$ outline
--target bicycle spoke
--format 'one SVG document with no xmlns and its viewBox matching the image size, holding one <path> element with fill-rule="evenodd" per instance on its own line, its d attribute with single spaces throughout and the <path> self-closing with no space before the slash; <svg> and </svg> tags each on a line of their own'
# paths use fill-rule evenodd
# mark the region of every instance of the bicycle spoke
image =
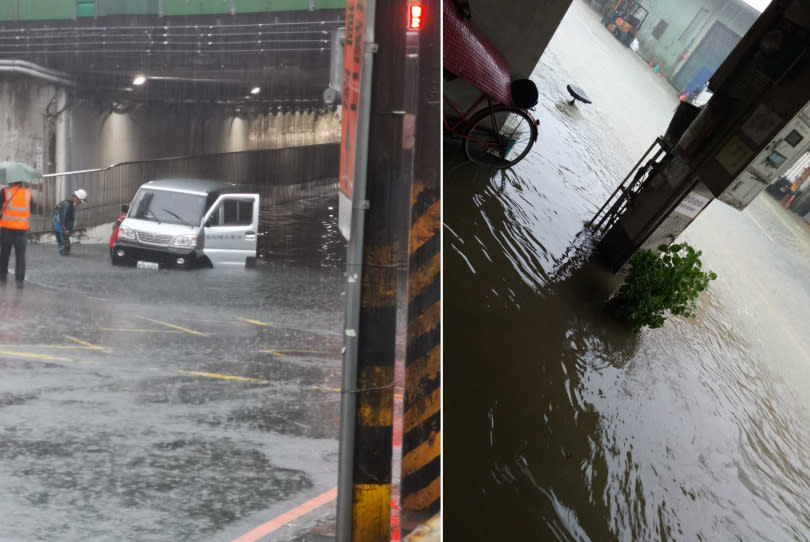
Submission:
<svg viewBox="0 0 810 542">
<path fill-rule="evenodd" d="M 495 106 L 488 109 L 483 110 L 473 117 L 466 136 L 465 148 L 470 159 L 475 162 L 498 168 L 509 167 L 524 157 L 534 142 L 534 129 L 531 118 L 522 111 L 502 106 Z"/>
</svg>

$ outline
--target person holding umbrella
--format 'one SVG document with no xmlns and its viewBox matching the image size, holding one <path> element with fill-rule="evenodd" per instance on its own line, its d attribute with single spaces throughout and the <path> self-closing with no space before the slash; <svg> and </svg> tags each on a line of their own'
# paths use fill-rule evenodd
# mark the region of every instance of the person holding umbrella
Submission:
<svg viewBox="0 0 810 542">
<path fill-rule="evenodd" d="M 23 164 L 3 161 L 0 165 L 0 183 L 5 182 L 9 185 L 0 192 L 0 208 L 2 212 L 0 219 L 0 283 L 5 283 L 7 279 L 9 260 L 13 247 L 15 255 L 15 279 L 18 288 L 22 288 L 25 277 L 25 257 L 31 209 L 32 193 L 30 189 L 23 186 L 24 182 L 39 178 L 41 174 L 35 170 Z"/>
</svg>

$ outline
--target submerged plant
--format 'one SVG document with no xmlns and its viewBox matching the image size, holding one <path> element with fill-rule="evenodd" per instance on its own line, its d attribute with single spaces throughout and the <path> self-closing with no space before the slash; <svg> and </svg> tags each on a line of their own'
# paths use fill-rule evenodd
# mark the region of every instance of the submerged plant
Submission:
<svg viewBox="0 0 810 542">
<path fill-rule="evenodd" d="M 700 257 L 702 253 L 685 243 L 658 246 L 658 251 L 644 250 L 637 252 L 630 260 L 630 271 L 624 283 L 610 303 L 614 314 L 632 324 L 636 332 L 643 327 L 658 328 L 664 324 L 668 315 L 694 317 L 698 295 L 707 288 L 710 281 L 718 278 L 714 272 L 703 272 Z"/>
</svg>

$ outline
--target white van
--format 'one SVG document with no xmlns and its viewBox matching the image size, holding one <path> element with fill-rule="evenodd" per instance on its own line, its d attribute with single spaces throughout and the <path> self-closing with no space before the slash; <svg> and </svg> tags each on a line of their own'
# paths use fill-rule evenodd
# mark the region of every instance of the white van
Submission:
<svg viewBox="0 0 810 542">
<path fill-rule="evenodd" d="M 212 266 L 251 266 L 256 262 L 259 215 L 259 194 L 246 192 L 243 186 L 213 181 L 190 179 L 162 179 L 147 182 L 139 188 L 118 230 L 118 236 L 110 250 L 113 265 L 136 265 L 146 268 Z"/>
</svg>

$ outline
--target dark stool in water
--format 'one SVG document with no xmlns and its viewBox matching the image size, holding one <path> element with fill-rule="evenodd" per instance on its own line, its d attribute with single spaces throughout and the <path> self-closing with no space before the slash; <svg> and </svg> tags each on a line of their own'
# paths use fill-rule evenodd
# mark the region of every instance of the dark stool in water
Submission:
<svg viewBox="0 0 810 542">
<path fill-rule="evenodd" d="M 577 100 L 581 101 L 587 104 L 591 104 L 592 102 L 585 92 L 585 91 L 578 87 L 570 84 L 566 86 L 569 93 L 570 93 L 573 99 L 568 103 L 573 106 Z"/>
</svg>

